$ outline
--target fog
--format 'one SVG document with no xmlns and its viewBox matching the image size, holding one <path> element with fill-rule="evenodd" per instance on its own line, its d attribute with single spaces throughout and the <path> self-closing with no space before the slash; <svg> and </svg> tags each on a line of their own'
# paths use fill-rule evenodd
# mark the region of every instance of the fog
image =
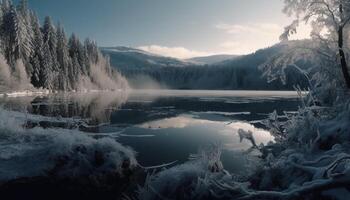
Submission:
<svg viewBox="0 0 350 200">
<path fill-rule="evenodd" d="M 128 79 L 128 81 L 130 85 L 131 88 L 136 89 L 168 89 L 168 87 L 164 84 L 162 84 L 157 81 L 150 76 L 141 74 L 137 75 L 136 75 Z"/>
<path fill-rule="evenodd" d="M 0 54 L 0 92 L 13 91 L 24 90 L 33 89 L 33 87 L 28 76 L 24 65 L 21 59 L 17 60 L 15 64 L 13 69 L 7 64 L 6 60 L 2 54 Z"/>
<path fill-rule="evenodd" d="M 118 73 L 110 70 L 109 64 L 107 60 L 101 57 L 97 63 L 91 63 L 90 65 L 91 67 L 89 76 L 82 75 L 79 80 L 77 84 L 77 90 L 81 91 L 88 90 L 110 90 L 127 89 L 129 86 L 127 80 Z"/>
</svg>

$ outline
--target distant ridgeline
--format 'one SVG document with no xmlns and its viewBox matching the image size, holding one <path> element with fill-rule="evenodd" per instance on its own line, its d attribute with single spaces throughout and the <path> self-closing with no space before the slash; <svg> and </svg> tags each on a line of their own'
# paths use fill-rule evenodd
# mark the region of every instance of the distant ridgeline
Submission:
<svg viewBox="0 0 350 200">
<path fill-rule="evenodd" d="M 292 67 L 285 69 L 285 83 L 278 79 L 268 82 L 267 78 L 263 76 L 264 71 L 260 67 L 271 58 L 275 57 L 287 51 L 294 46 L 307 45 L 307 41 L 289 41 L 289 42 L 278 44 L 271 47 L 259 50 L 252 54 L 239 56 L 223 56 L 219 59 L 215 58 L 216 62 L 199 63 L 194 61 L 198 60 L 197 58 L 186 60 L 182 60 L 151 54 L 142 50 L 123 47 L 101 48 L 103 54 L 110 56 L 112 66 L 116 67 L 128 80 L 130 85 L 135 88 L 154 87 L 178 89 L 208 89 L 259 90 L 294 90 L 294 86 L 298 85 L 302 88 L 308 88 L 308 81 L 300 71 Z M 298 64 L 301 69 L 308 70 L 312 64 L 311 61 L 305 61 L 301 60 Z M 213 59 L 213 57 L 207 57 L 207 60 Z M 201 57 L 200 60 L 205 60 Z"/>
<path fill-rule="evenodd" d="M 36 88 L 40 88 L 52 90 L 62 90 L 66 91 L 75 90 L 105 89 L 112 90 L 119 89 L 127 87 L 127 81 L 116 71 L 110 67 L 109 58 L 101 54 L 95 42 L 87 38 L 82 44 L 78 37 L 73 34 L 68 40 L 63 28 L 59 23 L 56 28 L 50 17 L 46 17 L 43 26 L 41 26 L 37 16 L 32 10 L 28 9 L 26 0 L 21 0 L 17 6 L 13 4 L 11 0 L 3 0 L 0 4 L 0 37 L 1 41 L 0 46 L 0 90 L 15 90 Z"/>
</svg>

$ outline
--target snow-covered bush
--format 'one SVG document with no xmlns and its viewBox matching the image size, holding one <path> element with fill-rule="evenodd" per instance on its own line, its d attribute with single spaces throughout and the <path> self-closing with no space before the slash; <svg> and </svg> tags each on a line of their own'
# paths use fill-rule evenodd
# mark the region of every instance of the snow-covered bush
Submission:
<svg viewBox="0 0 350 200">
<path fill-rule="evenodd" d="M 107 177 L 113 175 L 122 177 L 124 173 L 137 167 L 137 162 L 135 156 L 135 152 L 131 149 L 120 144 L 113 139 L 108 138 L 96 139 L 76 130 L 56 129 L 44 129 L 39 127 L 28 129 L 24 127 L 26 121 L 33 117 L 33 120 L 41 120 L 30 115 L 23 116 L 18 113 L 1 109 L 0 114 L 0 183 L 20 178 L 27 178 L 39 176 L 67 177 L 72 179 L 83 177 Z M 50 119 L 45 116 L 45 120 Z M 55 118 L 52 120 L 60 120 Z"/>
<path fill-rule="evenodd" d="M 200 150 L 199 153 L 190 157 L 190 161 L 167 169 L 163 169 L 159 172 L 155 172 L 149 173 L 143 187 L 139 188 L 138 195 L 138 199 L 148 200 L 163 199 L 215 199 L 215 193 L 210 189 L 215 189 L 214 184 L 214 180 L 231 180 L 232 178 L 228 172 L 224 170 L 220 160 L 221 154 L 221 150 L 216 144 L 205 149 Z"/>
</svg>

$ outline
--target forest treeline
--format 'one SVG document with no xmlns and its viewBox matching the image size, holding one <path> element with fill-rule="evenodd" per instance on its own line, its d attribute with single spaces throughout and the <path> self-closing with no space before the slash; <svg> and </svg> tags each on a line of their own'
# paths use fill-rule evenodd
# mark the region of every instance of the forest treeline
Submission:
<svg viewBox="0 0 350 200">
<path fill-rule="evenodd" d="M 28 8 L 27 0 L 21 0 L 17 6 L 10 0 L 3 0 L 0 4 L 0 73 L 0 89 L 27 89 L 31 87 L 53 90 L 61 90 L 65 91 L 78 90 L 101 89 L 118 89 L 127 87 L 127 82 L 118 72 L 111 68 L 108 56 L 103 56 L 100 51 L 95 41 L 87 38 L 83 43 L 74 33 L 68 38 L 62 25 L 59 23 L 55 25 L 50 16 L 45 17 L 43 24 L 41 24 L 37 15 L 34 11 Z"/>
</svg>

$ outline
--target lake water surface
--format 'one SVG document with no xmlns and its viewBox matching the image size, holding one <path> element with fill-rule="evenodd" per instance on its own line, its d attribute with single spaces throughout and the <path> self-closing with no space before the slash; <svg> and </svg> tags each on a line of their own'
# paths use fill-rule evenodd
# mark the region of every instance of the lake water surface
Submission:
<svg viewBox="0 0 350 200">
<path fill-rule="evenodd" d="M 53 123 L 44 119 L 40 124 L 28 125 L 33 126 L 53 127 L 71 129 L 78 129 L 95 138 L 108 137 L 112 138 L 127 146 L 132 147 L 137 153 L 137 161 L 144 166 L 151 166 L 174 162 L 181 163 L 187 161 L 190 155 L 197 152 L 201 148 L 205 148 L 210 145 L 219 145 L 223 150 L 222 159 L 225 168 L 231 171 L 244 171 L 249 162 L 255 162 L 242 154 L 250 147 L 249 141 L 240 141 L 238 130 L 252 131 L 258 144 L 273 141 L 273 139 L 260 121 L 267 118 L 268 114 L 275 110 L 281 114 L 285 111 L 290 112 L 296 111 L 299 105 L 298 97 L 296 92 L 270 91 L 211 91 L 177 90 L 136 90 L 127 93 L 121 92 L 115 92 L 67 93 L 38 96 L 8 97 L 0 98 L 0 103 L 4 108 L 32 114 L 60 119 L 70 119 L 84 122 L 72 127 L 67 124 L 61 123 Z"/>
</svg>

